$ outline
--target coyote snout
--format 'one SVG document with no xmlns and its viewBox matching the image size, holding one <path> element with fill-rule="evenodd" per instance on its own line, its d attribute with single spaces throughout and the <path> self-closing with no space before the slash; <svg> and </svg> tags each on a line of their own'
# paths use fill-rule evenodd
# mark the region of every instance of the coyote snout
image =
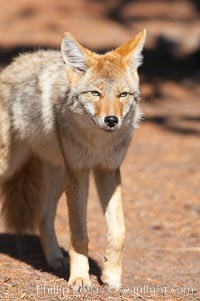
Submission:
<svg viewBox="0 0 200 301">
<path fill-rule="evenodd" d="M 101 129 L 108 131 L 114 131 L 120 128 L 121 124 L 121 122 L 117 116 L 111 115 L 109 115 L 104 117 L 104 116 L 99 118 L 96 116 L 93 117 L 93 120 L 97 127 L 99 127 Z"/>
<path fill-rule="evenodd" d="M 114 116 L 106 116 L 104 120 L 105 124 L 110 128 L 113 128 L 117 126 L 118 122 L 119 122 L 118 117 Z"/>
</svg>

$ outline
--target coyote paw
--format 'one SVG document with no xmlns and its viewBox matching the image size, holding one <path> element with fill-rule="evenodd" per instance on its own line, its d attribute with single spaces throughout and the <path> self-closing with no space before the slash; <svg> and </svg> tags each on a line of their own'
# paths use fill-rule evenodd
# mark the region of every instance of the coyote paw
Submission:
<svg viewBox="0 0 200 301">
<path fill-rule="evenodd" d="M 67 271 L 69 268 L 69 261 L 67 257 L 61 256 L 62 257 L 57 257 L 50 259 L 48 259 L 48 263 L 49 267 L 56 271 Z"/>
<path fill-rule="evenodd" d="M 89 277 L 90 276 L 84 277 L 76 277 L 70 276 L 70 278 L 68 282 L 68 286 L 74 290 L 74 291 L 79 292 L 84 289 L 88 290 L 91 286 L 91 281 Z"/>
<path fill-rule="evenodd" d="M 119 275 L 115 274 L 110 274 L 111 273 L 107 274 L 103 274 L 101 278 L 101 279 L 104 284 L 105 285 L 109 287 L 109 288 L 116 289 L 116 290 L 120 288 L 121 286 L 121 277 Z"/>
</svg>

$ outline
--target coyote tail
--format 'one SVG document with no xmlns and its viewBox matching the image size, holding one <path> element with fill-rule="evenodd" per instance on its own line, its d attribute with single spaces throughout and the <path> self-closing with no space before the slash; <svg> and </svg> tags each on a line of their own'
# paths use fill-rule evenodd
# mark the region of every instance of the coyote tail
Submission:
<svg viewBox="0 0 200 301">
<path fill-rule="evenodd" d="M 1 188 L 3 200 L 2 213 L 5 220 L 5 226 L 12 231 L 19 233 L 28 231 L 32 231 L 35 229 L 37 217 L 40 205 L 42 189 L 42 176 L 41 163 L 39 159 L 32 156 L 22 167 L 21 169 L 10 178 L 3 183 Z"/>
</svg>

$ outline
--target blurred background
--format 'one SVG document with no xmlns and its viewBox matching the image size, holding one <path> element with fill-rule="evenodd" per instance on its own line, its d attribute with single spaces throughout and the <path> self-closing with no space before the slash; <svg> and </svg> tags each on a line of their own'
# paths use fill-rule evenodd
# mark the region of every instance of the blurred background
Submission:
<svg viewBox="0 0 200 301">
<path fill-rule="evenodd" d="M 144 63 L 140 70 L 141 79 L 142 105 L 145 117 L 141 127 L 136 133 L 122 168 L 125 212 L 127 224 L 127 245 L 125 252 L 123 282 L 130 286 L 148 284 L 153 285 L 188 285 L 195 288 L 190 300 L 199 300 L 196 294 L 200 286 L 199 252 L 200 230 L 200 175 L 199 171 L 200 159 L 200 104 L 199 100 L 200 90 L 200 0 L 194 0 L 31 0 L 0 0 L 0 68 L 5 67 L 18 53 L 43 48 L 59 48 L 63 33 L 69 31 L 85 46 L 101 53 L 118 46 L 133 36 L 143 28 L 147 29 L 148 33 L 144 51 Z M 0 245 L 3 255 L 0 263 L 2 270 L 0 281 L 19 283 L 21 279 L 32 278 L 33 283 L 38 281 L 39 277 L 48 283 L 57 281 L 56 277 L 50 277 L 48 273 L 36 272 L 34 268 L 49 272 L 40 253 L 34 253 L 34 238 L 29 250 L 26 255 L 17 255 L 13 237 L 8 235 L 0 222 Z M 92 182 L 88 214 L 91 258 L 101 266 L 103 250 L 105 243 L 105 227 L 97 227 L 104 224 L 94 187 Z M 58 209 L 56 227 L 60 244 L 67 250 L 69 241 L 65 199 L 63 197 Z M 171 294 L 168 300 L 184 300 L 180 297 L 173 299 Z M 99 272 L 93 267 L 92 272 L 99 277 Z M 155 294 L 153 300 L 160 300 Z M 96 277 L 92 280 L 97 284 Z"/>
<path fill-rule="evenodd" d="M 184 93 L 194 93 L 198 79 L 200 60 L 200 0 L 194 0 L 78 0 L 14 0 L 10 1 L 0 0 L 0 62 L 1 66 L 8 64 L 13 56 L 22 51 L 32 50 L 40 48 L 59 48 L 62 36 L 65 31 L 69 31 L 81 42 L 86 46 L 98 52 L 103 52 L 117 46 L 133 36 L 144 27 L 148 29 L 148 38 L 144 50 L 145 63 L 141 70 L 145 84 L 143 88 L 143 94 L 146 100 L 154 100 L 158 98 L 168 96 L 176 99 L 182 97 Z M 181 90 L 180 85 L 185 87 Z"/>
</svg>

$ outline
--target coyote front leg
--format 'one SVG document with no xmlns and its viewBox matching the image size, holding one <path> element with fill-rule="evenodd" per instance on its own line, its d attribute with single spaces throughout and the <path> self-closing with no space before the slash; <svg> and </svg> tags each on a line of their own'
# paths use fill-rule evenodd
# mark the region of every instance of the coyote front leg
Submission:
<svg viewBox="0 0 200 301">
<path fill-rule="evenodd" d="M 87 209 L 88 187 L 89 172 L 85 171 L 80 171 L 82 172 L 74 173 L 70 172 L 67 176 L 66 181 L 66 190 L 68 206 L 69 216 L 70 229 L 71 241 L 71 245 L 69 253 L 70 255 L 70 276 L 68 284 L 78 290 L 81 287 L 86 287 L 91 285 L 89 274 L 88 249 L 88 238 L 86 221 Z"/>
<path fill-rule="evenodd" d="M 94 171 L 97 188 L 106 220 L 108 233 L 107 238 L 107 245 L 105 253 L 103 270 L 102 279 L 103 282 L 111 287 L 120 287 L 121 283 L 122 257 L 122 253 L 124 245 L 125 239 L 125 228 L 123 211 L 122 204 L 121 190 L 121 186 L 120 169 L 113 171 L 98 168 Z"/>
</svg>

